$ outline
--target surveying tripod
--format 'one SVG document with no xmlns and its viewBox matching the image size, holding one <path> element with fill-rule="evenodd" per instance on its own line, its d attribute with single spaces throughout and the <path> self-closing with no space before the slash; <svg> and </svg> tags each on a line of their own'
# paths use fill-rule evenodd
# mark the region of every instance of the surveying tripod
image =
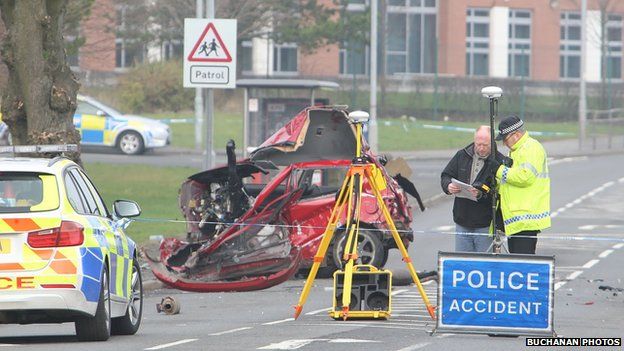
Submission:
<svg viewBox="0 0 624 351">
<path fill-rule="evenodd" d="M 300 315 L 320 266 L 323 261 L 336 229 L 342 216 L 345 205 L 347 208 L 345 225 L 347 235 L 343 257 L 346 262 L 344 270 L 344 284 L 342 298 L 342 311 L 340 315 L 344 321 L 348 318 L 355 261 L 358 259 L 358 239 L 360 223 L 361 203 L 362 192 L 364 181 L 370 186 L 386 221 L 397 247 L 400 251 L 405 262 L 431 317 L 435 320 L 435 309 L 430 303 L 417 275 L 407 251 L 400 237 L 390 214 L 382 198 L 381 191 L 386 185 L 383 176 L 376 176 L 380 170 L 366 156 L 362 156 L 362 124 L 368 120 L 368 113 L 360 111 L 355 111 L 349 114 L 350 123 L 354 124 L 356 129 L 356 156 L 352 161 L 342 185 L 327 226 L 324 232 L 320 245 L 314 258 L 312 267 L 306 281 L 298 303 L 295 307 L 295 320 Z"/>
</svg>

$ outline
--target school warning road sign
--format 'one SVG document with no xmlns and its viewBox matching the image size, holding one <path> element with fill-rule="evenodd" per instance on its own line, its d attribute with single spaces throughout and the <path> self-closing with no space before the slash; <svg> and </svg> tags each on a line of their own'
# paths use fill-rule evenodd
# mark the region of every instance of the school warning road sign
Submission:
<svg viewBox="0 0 624 351">
<path fill-rule="evenodd" d="M 183 77 L 184 87 L 225 88 L 235 88 L 236 76 L 236 55 L 237 23 L 235 19 L 206 19 L 186 18 L 184 29 L 184 62 Z"/>
</svg>

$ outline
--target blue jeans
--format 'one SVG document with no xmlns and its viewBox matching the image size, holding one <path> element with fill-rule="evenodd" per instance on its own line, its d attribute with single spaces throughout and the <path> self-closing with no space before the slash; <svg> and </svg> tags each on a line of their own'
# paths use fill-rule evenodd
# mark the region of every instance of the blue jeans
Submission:
<svg viewBox="0 0 624 351">
<path fill-rule="evenodd" d="M 489 233 L 489 227 L 477 228 L 468 228 L 456 224 L 455 249 L 456 251 L 471 252 L 491 252 L 491 246 L 493 239 L 493 235 L 477 235 L 465 234 L 468 233 L 481 233 L 485 234 Z"/>
</svg>

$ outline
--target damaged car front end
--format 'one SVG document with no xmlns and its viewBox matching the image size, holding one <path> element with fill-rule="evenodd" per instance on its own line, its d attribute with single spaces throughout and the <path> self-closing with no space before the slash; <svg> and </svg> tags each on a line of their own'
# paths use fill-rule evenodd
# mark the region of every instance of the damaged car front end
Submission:
<svg viewBox="0 0 624 351">
<path fill-rule="evenodd" d="M 180 207 L 187 224 L 187 241 L 167 237 L 161 244 L 159 258 L 151 259 L 152 270 L 157 278 L 169 285 L 183 290 L 200 291 L 242 291 L 262 289 L 281 283 L 295 274 L 299 269 L 309 267 L 317 250 L 343 179 L 355 153 L 356 143 L 354 128 L 347 120 L 347 111 L 341 108 L 325 107 L 313 107 L 304 110 L 255 150 L 248 159 L 236 162 L 233 141 L 227 144 L 228 165 L 201 172 L 190 177 L 183 183 L 180 192 Z M 365 182 L 361 217 L 362 223 L 359 241 L 361 263 L 383 267 L 388 257 L 388 251 L 395 245 L 369 186 Z M 365 155 L 377 165 L 387 185 L 381 194 L 406 246 L 414 239 L 409 226 L 412 220 L 411 209 L 403 190 L 365 146 Z M 324 263 L 324 269 L 330 272 L 340 267 L 345 232 L 339 227 Z M 261 178 L 269 179 L 266 185 L 258 182 Z"/>
</svg>

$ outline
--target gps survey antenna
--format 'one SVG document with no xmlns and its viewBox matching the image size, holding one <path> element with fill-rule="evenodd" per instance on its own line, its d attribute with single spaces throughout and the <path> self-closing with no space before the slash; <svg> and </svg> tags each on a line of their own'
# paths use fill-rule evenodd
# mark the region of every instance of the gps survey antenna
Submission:
<svg viewBox="0 0 624 351">
<path fill-rule="evenodd" d="M 491 147 L 490 158 L 496 157 L 496 144 L 494 132 L 495 125 L 495 121 L 498 111 L 498 99 L 502 97 L 503 93 L 502 88 L 495 86 L 488 86 L 481 89 L 481 94 L 485 97 L 489 99 L 490 121 L 490 135 Z M 492 228 L 494 236 L 492 244 L 492 253 L 501 253 L 501 249 L 503 246 L 503 242 L 501 234 L 497 229 L 496 214 L 498 199 L 498 191 L 496 185 L 496 177 L 494 173 L 492 180 L 492 185 L 491 189 L 492 195 Z"/>
</svg>

